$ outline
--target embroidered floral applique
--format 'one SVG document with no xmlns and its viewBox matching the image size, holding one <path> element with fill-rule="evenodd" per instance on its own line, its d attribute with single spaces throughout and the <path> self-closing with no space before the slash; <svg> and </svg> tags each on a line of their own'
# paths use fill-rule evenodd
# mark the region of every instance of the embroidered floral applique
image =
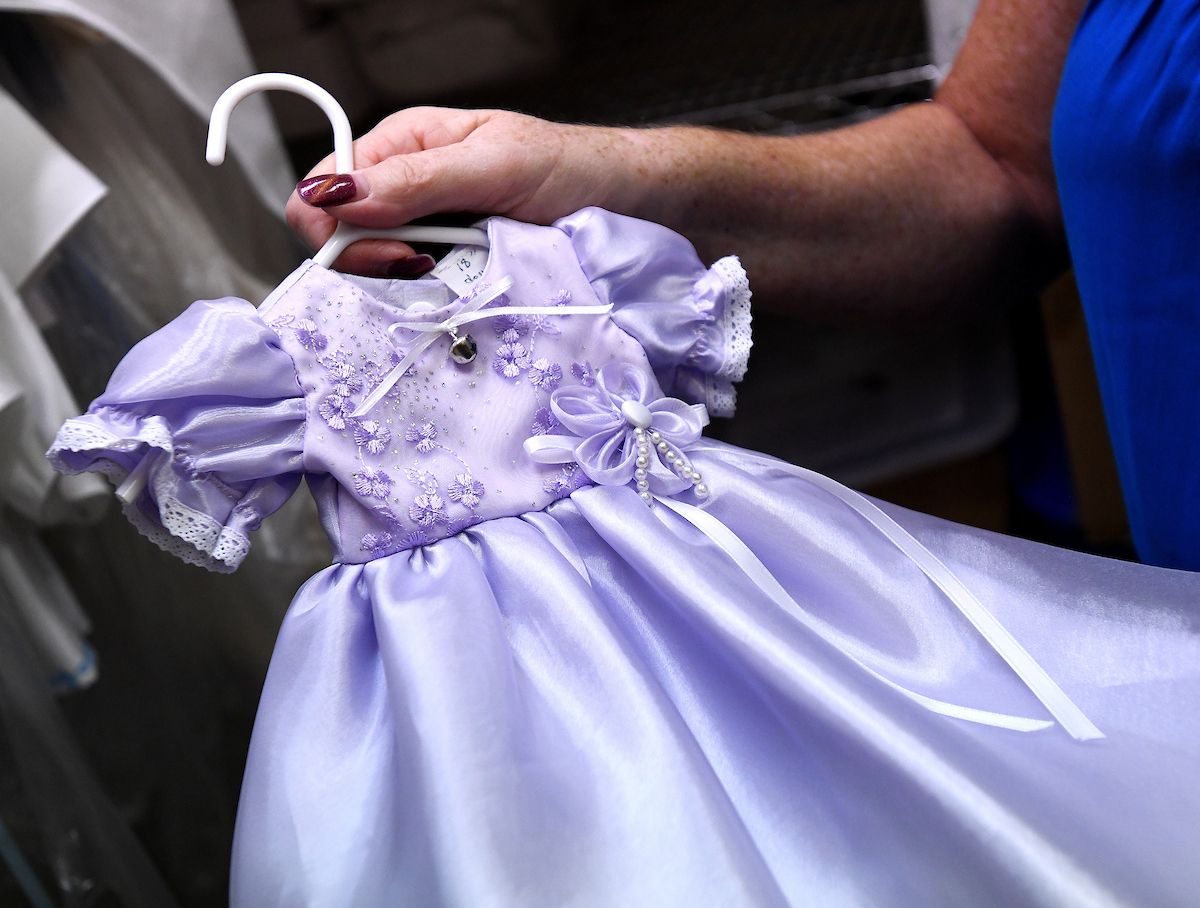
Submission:
<svg viewBox="0 0 1200 908">
<path fill-rule="evenodd" d="M 383 454 L 392 437 L 391 431 L 385 426 L 374 420 L 364 420 L 355 424 L 353 434 L 356 445 L 373 455 L 377 456 Z"/>
<path fill-rule="evenodd" d="M 374 557 L 381 557 L 389 553 L 395 544 L 394 536 L 387 532 L 380 533 L 368 532 L 361 539 L 361 549 L 368 552 Z"/>
<path fill-rule="evenodd" d="M 576 463 L 569 463 L 562 466 L 558 472 L 543 483 L 543 490 L 557 497 L 564 497 L 579 488 L 588 484 L 588 478 Z"/>
<path fill-rule="evenodd" d="M 531 325 L 531 334 L 540 333 L 553 336 L 561 334 L 561 331 L 556 321 L 557 316 L 542 314 L 530 315 Z"/>
<path fill-rule="evenodd" d="M 318 406 L 318 411 L 321 416 L 330 427 L 338 431 L 344 430 L 347 425 L 348 417 L 355 407 L 352 400 L 335 393 L 326 396 Z"/>
<path fill-rule="evenodd" d="M 432 539 L 425 530 L 419 528 L 409 531 L 403 538 L 403 547 L 408 548 L 429 544 Z"/>
<path fill-rule="evenodd" d="M 369 394 L 401 361 L 405 351 L 393 351 L 388 355 L 386 364 L 381 364 L 373 360 L 364 361 L 361 372 L 364 381 L 363 387 Z M 400 382 L 396 382 L 384 396 L 384 399 L 395 401 L 404 395 L 404 385 Z M 413 363 L 405 371 L 402 378 L 412 378 L 417 372 L 417 364 Z"/>
<path fill-rule="evenodd" d="M 374 360 L 366 360 L 363 364 L 361 371 L 367 387 L 371 387 L 377 384 L 386 373 L 392 366 L 382 366 Z M 395 360 L 398 364 L 399 359 Z"/>
<path fill-rule="evenodd" d="M 417 450 L 423 454 L 428 453 L 438 446 L 435 440 L 438 435 L 438 428 L 431 422 L 425 422 L 420 424 L 409 426 L 405 431 L 405 440 L 415 445 Z"/>
<path fill-rule="evenodd" d="M 266 323 L 278 332 L 291 331 L 304 349 L 311 351 L 324 350 L 328 345 L 328 337 L 320 331 L 316 322 L 310 318 L 297 318 L 291 314 L 284 314 Z"/>
<path fill-rule="evenodd" d="M 531 383 L 536 387 L 545 391 L 553 391 L 561 382 L 563 373 L 561 367 L 556 363 L 551 363 L 547 358 L 540 358 L 529 365 L 528 370 L 528 376 Z"/>
<path fill-rule="evenodd" d="M 473 477 L 471 472 L 456 474 L 454 479 L 447 487 L 447 495 L 453 501 L 461 504 L 465 507 L 472 510 L 477 507 L 485 493 L 485 486 Z"/>
<path fill-rule="evenodd" d="M 522 343 L 505 343 L 497 347 L 494 356 L 493 367 L 500 375 L 511 380 L 519 378 L 521 374 L 530 364 L 530 356 Z"/>
<path fill-rule="evenodd" d="M 590 387 L 595 384 L 594 371 L 590 363 L 586 361 L 581 362 L 577 361 L 571 365 L 571 372 L 575 379 L 585 386 Z"/>
<path fill-rule="evenodd" d="M 552 433 L 561 425 L 549 407 L 543 406 L 538 409 L 534 412 L 533 419 L 530 429 L 531 435 L 546 435 Z"/>
<path fill-rule="evenodd" d="M 344 351 L 338 350 L 318 358 L 318 363 L 324 367 L 332 376 L 338 379 L 345 379 L 351 377 L 356 373 L 349 356 Z"/>
<path fill-rule="evenodd" d="M 493 328 L 495 335 L 508 343 L 512 343 L 526 333 L 529 329 L 529 321 L 526 316 L 510 314 L 496 316 L 493 320 Z"/>
<path fill-rule="evenodd" d="M 552 336 L 557 336 L 561 334 L 558 322 L 559 316 L 547 314 L 535 314 L 529 316 L 529 324 L 531 336 L 540 333 Z M 569 305 L 572 299 L 570 291 L 562 288 L 546 300 L 545 305 L 559 307 Z"/>
<path fill-rule="evenodd" d="M 311 319 L 305 318 L 295 321 L 295 333 L 298 341 L 306 350 L 321 350 L 326 348 L 328 341 L 326 335 L 320 332 L 316 323 Z"/>
<path fill-rule="evenodd" d="M 363 497 L 370 497 L 380 499 L 386 499 L 389 495 L 394 482 L 387 473 L 381 469 L 377 470 L 368 468 L 364 469 L 356 472 L 352 476 L 356 492 Z"/>
<path fill-rule="evenodd" d="M 319 358 L 318 361 L 330 375 L 333 385 L 333 393 L 343 397 L 348 397 L 361 391 L 363 386 L 363 380 L 357 373 L 348 355 L 340 350 Z"/>
<path fill-rule="evenodd" d="M 408 512 L 410 519 L 423 526 L 428 526 L 445 519 L 445 503 L 437 493 L 430 493 L 416 496 L 409 508 Z"/>
<path fill-rule="evenodd" d="M 419 467 L 410 467 L 404 470 L 404 477 L 418 489 L 419 493 L 412 500 L 407 512 L 410 520 L 418 525 L 419 531 L 437 525 L 445 525 L 446 533 L 451 535 L 458 531 L 455 527 L 465 527 L 480 520 L 474 512 L 486 494 L 485 484 L 476 478 L 468 464 L 452 450 L 434 442 L 439 432 L 431 422 L 413 424 L 406 432 L 406 439 L 415 445 L 427 442 L 431 450 L 437 448 L 457 460 L 461 468 L 455 473 L 443 492 L 441 483 L 433 471 Z M 472 512 L 464 516 L 452 516 L 449 511 L 452 504 Z"/>
<path fill-rule="evenodd" d="M 457 304 L 464 305 L 472 301 L 477 298 L 481 291 L 491 288 L 491 283 L 486 284 L 476 283 L 465 293 L 457 298 Z M 499 308 L 500 307 L 510 305 L 509 299 L 506 293 L 500 293 L 485 305 Z"/>
</svg>

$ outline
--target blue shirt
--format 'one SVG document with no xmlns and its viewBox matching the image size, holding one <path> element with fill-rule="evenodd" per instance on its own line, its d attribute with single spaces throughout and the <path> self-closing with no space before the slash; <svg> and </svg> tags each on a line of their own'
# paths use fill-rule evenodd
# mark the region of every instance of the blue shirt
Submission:
<svg viewBox="0 0 1200 908">
<path fill-rule="evenodd" d="M 1079 25 L 1063 73 L 1053 125 L 1053 152 L 1068 239 L 1086 315 L 1101 391 L 1135 544 L 1143 561 L 1200 571 L 1200 3 L 1189 0 L 1092 0 Z"/>
</svg>

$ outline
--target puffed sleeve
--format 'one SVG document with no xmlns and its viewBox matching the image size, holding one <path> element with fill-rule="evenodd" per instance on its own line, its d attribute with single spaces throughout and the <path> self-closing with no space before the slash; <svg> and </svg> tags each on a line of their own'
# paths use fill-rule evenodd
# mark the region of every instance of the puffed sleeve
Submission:
<svg viewBox="0 0 1200 908">
<path fill-rule="evenodd" d="M 706 269 L 689 241 L 664 226 L 595 208 L 586 208 L 554 224 L 568 235 L 584 272 L 602 301 L 613 305 L 612 318 L 621 328 L 640 342 L 661 385 L 668 394 L 695 403 L 704 403 L 713 416 L 733 416 L 736 398 L 734 384 L 744 377 L 751 345 L 750 290 L 745 272 L 737 258 L 729 255 Z"/>
<path fill-rule="evenodd" d="M 297 486 L 302 470 L 305 404 L 292 359 L 249 302 L 228 298 L 195 303 L 174 321 L 136 345 L 117 367 L 104 394 L 95 400 L 84 415 L 65 421 L 46 456 L 62 473 L 99 472 L 120 483 L 143 487 L 123 509 L 135 527 L 160 547 L 186 561 L 219 572 L 233 571 L 249 551 L 249 533 L 285 502 Z"/>
</svg>

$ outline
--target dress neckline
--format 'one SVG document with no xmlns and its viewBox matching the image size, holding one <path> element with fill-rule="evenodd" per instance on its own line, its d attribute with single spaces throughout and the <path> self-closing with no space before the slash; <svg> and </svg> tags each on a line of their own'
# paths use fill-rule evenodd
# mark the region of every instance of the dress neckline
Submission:
<svg viewBox="0 0 1200 908">
<path fill-rule="evenodd" d="M 331 283 L 356 289 L 395 318 L 441 320 L 453 314 L 474 294 L 470 292 L 460 295 L 439 279 L 411 279 L 374 277 L 348 274 L 331 269 L 307 258 L 274 289 L 258 307 L 260 315 L 265 315 L 279 298 L 304 276 L 311 273 L 325 276 Z M 489 243 L 489 254 L 483 270 L 472 289 L 487 287 L 497 279 L 497 263 L 503 256 L 505 237 L 499 223 L 507 219 L 489 216 L 481 225 L 487 232 Z M 434 288 L 447 294 L 448 300 L 439 306 L 414 312 L 389 300 L 389 296 L 419 292 L 421 287 Z"/>
</svg>

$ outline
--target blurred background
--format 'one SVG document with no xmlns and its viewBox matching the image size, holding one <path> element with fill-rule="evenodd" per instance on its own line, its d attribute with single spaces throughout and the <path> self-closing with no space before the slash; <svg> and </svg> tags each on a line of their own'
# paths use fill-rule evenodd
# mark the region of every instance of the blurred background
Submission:
<svg viewBox="0 0 1200 908">
<path fill-rule="evenodd" d="M 276 628 L 296 587 L 329 559 L 310 504 L 300 495 L 266 527 L 238 575 L 218 578 L 168 559 L 126 526 L 103 483 L 66 483 L 39 462 L 59 422 L 96 396 L 125 350 L 198 298 L 233 295 L 259 300 L 305 255 L 280 218 L 294 180 L 331 149 L 327 122 L 309 103 L 278 93 L 243 104 L 232 121 L 230 163 L 210 169 L 202 155 L 209 106 L 228 84 L 254 71 L 285 71 L 312 78 L 339 98 L 360 134 L 397 108 L 417 104 L 504 107 L 565 121 L 631 125 L 689 123 L 778 135 L 837 128 L 930 98 L 949 68 L 975 8 L 973 0 L 779 0 L 750 4 L 661 0 L 596 4 L 568 0 L 57 0 L 0 1 L 0 162 L 10 175 L 0 232 L 0 432 L 5 476 L 0 484 L 0 905 L 224 905 L 228 854 L 249 731 Z M 963 323 L 841 330 L 756 311 L 755 343 L 736 418 L 713 427 L 717 436 L 824 472 L 882 498 L 972 525 L 1124 558 L 1130 550 L 1078 301 L 1069 275 L 1042 295 Z"/>
</svg>

